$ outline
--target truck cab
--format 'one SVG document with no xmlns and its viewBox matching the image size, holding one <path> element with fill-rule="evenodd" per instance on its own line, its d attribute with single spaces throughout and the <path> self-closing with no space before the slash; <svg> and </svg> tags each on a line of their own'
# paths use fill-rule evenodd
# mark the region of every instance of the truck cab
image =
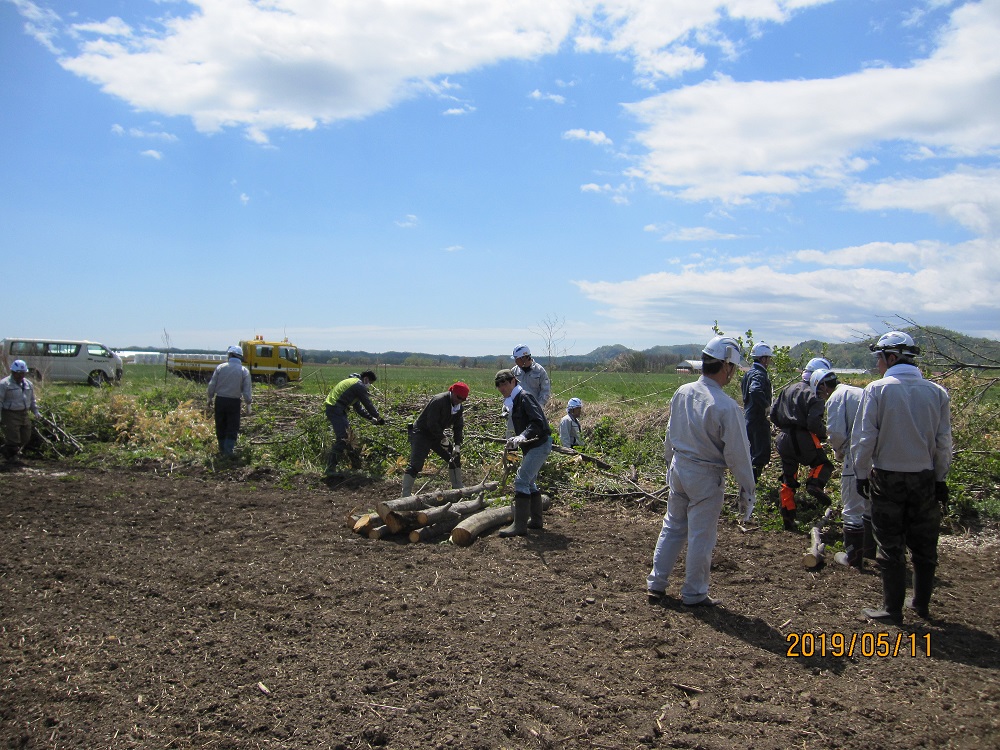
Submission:
<svg viewBox="0 0 1000 750">
<path fill-rule="evenodd" d="M 276 386 L 285 386 L 289 381 L 300 380 L 302 363 L 301 354 L 298 348 L 288 342 L 267 342 L 260 336 L 251 341 L 241 341 L 240 344 L 244 354 L 244 364 L 250 371 L 253 381 L 268 382 Z"/>
</svg>

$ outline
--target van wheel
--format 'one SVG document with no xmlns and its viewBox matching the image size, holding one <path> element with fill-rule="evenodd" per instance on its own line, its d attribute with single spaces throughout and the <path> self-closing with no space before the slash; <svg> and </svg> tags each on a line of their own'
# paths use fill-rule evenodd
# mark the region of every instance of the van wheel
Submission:
<svg viewBox="0 0 1000 750">
<path fill-rule="evenodd" d="M 276 387 L 284 387 L 288 382 L 288 378 L 286 374 L 282 373 L 277 373 L 272 376 L 271 383 Z"/>
<path fill-rule="evenodd" d="M 100 370 L 95 370 L 89 374 L 87 383 L 91 386 L 98 387 L 107 384 L 110 382 L 106 374 Z"/>
</svg>

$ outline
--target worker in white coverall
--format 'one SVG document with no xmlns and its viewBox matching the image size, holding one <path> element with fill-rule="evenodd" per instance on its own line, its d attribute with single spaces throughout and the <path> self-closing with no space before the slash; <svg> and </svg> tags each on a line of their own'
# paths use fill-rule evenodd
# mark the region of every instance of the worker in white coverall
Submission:
<svg viewBox="0 0 1000 750">
<path fill-rule="evenodd" d="M 856 486 L 856 474 L 850 448 L 851 435 L 854 423 L 858 415 L 864 390 L 859 387 L 840 383 L 825 402 L 828 441 L 837 460 L 841 462 L 841 491 L 844 551 L 835 554 L 835 562 L 863 570 L 863 559 L 875 559 L 875 543 L 872 530 L 871 501 L 860 494 Z"/>
<path fill-rule="evenodd" d="M 717 527 L 724 500 L 724 473 L 729 467 L 740 487 L 739 504 L 742 521 L 750 520 L 755 502 L 755 484 L 743 411 L 722 389 L 733 377 L 742 359 L 738 343 L 730 337 L 718 336 L 709 341 L 702 354 L 703 370 L 699 380 L 680 386 L 671 400 L 670 413 L 664 445 L 669 491 L 668 506 L 653 557 L 653 567 L 647 578 L 647 601 L 654 605 L 664 600 L 668 578 L 685 543 L 687 547 L 685 580 L 680 592 L 683 604 L 690 606 L 713 606 L 721 602 L 709 596 L 709 581 L 712 556 L 717 539 Z"/>
</svg>

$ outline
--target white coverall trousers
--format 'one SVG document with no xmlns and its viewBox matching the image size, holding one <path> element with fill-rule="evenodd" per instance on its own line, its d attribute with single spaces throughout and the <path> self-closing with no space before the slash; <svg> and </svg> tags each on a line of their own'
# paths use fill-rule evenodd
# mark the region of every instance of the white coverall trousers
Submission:
<svg viewBox="0 0 1000 750">
<path fill-rule="evenodd" d="M 684 604 L 696 604 L 708 596 L 712 557 L 718 534 L 718 522 L 724 502 L 724 469 L 691 463 L 675 455 L 670 468 L 668 506 L 653 557 L 653 567 L 647 578 L 647 590 L 666 591 L 668 578 L 685 543 L 687 547 L 685 580 L 680 593 Z"/>
<path fill-rule="evenodd" d="M 842 456 L 841 498 L 843 506 L 842 517 L 845 529 L 849 528 L 858 532 L 864 528 L 863 521 L 864 517 L 870 519 L 872 514 L 871 500 L 863 497 L 857 492 L 856 483 L 856 473 L 850 456 Z"/>
</svg>

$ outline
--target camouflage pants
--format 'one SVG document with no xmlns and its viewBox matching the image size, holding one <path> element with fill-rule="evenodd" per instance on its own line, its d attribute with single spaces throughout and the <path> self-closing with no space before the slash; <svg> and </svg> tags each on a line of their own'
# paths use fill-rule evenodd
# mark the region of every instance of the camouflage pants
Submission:
<svg viewBox="0 0 1000 750">
<path fill-rule="evenodd" d="M 941 511 L 935 495 L 935 476 L 933 471 L 911 472 L 895 472 L 873 468 L 871 475 L 872 520 L 878 549 L 876 556 L 880 564 L 886 567 L 904 567 L 906 562 L 906 548 L 910 550 L 914 565 L 936 565 Z"/>
</svg>

